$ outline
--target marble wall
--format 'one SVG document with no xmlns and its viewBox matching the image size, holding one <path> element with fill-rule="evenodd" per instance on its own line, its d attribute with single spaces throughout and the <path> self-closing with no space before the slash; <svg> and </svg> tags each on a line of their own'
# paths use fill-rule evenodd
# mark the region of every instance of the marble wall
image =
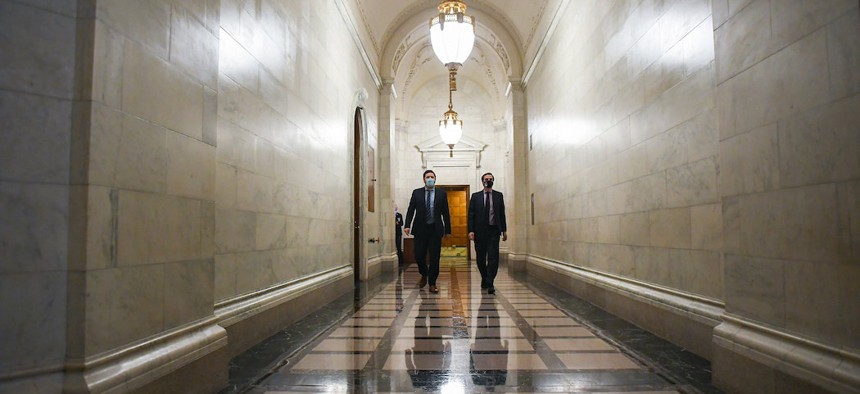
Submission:
<svg viewBox="0 0 860 394">
<path fill-rule="evenodd" d="M 0 315 L 0 377 L 21 374 L 27 375 L 35 370 L 60 372 L 65 356 L 68 252 L 70 205 L 70 156 L 72 149 L 73 114 L 78 105 L 74 80 L 79 62 L 75 45 L 78 11 L 74 2 L 53 2 L 41 5 L 0 1 L 0 53 L 4 54 L 0 66 L 0 219 Z M 44 390 L 55 390 L 62 379 L 49 378 L 44 381 L 32 381 L 31 386 Z M 6 390 L 8 382 L 2 382 L 0 391 Z"/>
<path fill-rule="evenodd" d="M 362 88 L 370 93 L 365 106 L 366 125 L 363 146 L 376 147 L 376 112 L 379 96 L 334 2 L 298 1 L 285 2 L 275 1 L 249 2 L 224 0 L 221 9 L 218 82 L 216 175 L 214 292 L 216 300 L 222 300 L 351 263 L 352 257 L 352 121 L 357 91 Z M 378 207 L 375 213 L 364 212 L 364 232 L 370 237 L 379 232 Z M 366 193 L 359 199 L 366 208 Z"/>
<path fill-rule="evenodd" d="M 732 392 L 776 392 L 799 380 L 839 392 L 858 383 L 856 355 L 860 347 L 860 267 L 857 194 L 860 189 L 860 136 L 857 132 L 860 84 L 860 16 L 857 1 L 704 0 L 688 1 L 583 1 L 569 4 L 527 88 L 530 144 L 528 167 L 530 193 L 535 193 L 535 226 L 529 226 L 528 253 L 708 299 L 710 304 L 724 305 L 723 323 L 715 332 L 715 382 Z"/>
<path fill-rule="evenodd" d="M 214 367 L 211 386 L 226 378 L 226 337 L 213 316 L 217 303 L 352 263 L 353 113 L 357 104 L 366 107 L 361 147 L 361 185 L 368 184 L 366 150 L 376 146 L 378 91 L 335 2 L 303 1 L 168 1 L 83 0 L 76 2 L 0 2 L 0 50 L 9 55 L 0 65 L 0 294 L 0 369 L 1 391 L 59 391 L 64 363 L 72 363 L 76 378 L 66 380 L 67 390 L 131 390 L 208 354 L 206 369 Z M 365 232 L 379 232 L 379 214 L 364 212 Z M 28 387 L 8 386 L 5 379 L 13 374 Z M 380 252 L 362 249 L 364 261 Z M 367 191 L 357 198 L 366 207 Z M 100 363 L 81 366 L 98 356 Z M 364 101 L 355 100 L 362 89 Z"/>
<path fill-rule="evenodd" d="M 760 0 L 743 2 L 713 1 L 716 53 L 716 99 L 720 139 L 719 152 L 722 163 L 719 179 L 725 234 L 725 290 L 726 312 L 737 316 L 855 352 L 860 351 L 860 235 L 857 219 L 860 215 L 860 132 L 860 12 L 857 1 L 799 1 L 783 2 Z"/>
<path fill-rule="evenodd" d="M 644 2 L 615 1 L 579 1 L 567 7 L 556 32 L 527 88 L 530 143 L 529 160 L 530 192 L 534 194 L 534 226 L 529 228 L 529 253 L 714 299 L 723 299 L 721 247 L 723 243 L 722 208 L 719 191 L 720 157 L 716 107 L 713 32 L 710 0 Z"/>
</svg>

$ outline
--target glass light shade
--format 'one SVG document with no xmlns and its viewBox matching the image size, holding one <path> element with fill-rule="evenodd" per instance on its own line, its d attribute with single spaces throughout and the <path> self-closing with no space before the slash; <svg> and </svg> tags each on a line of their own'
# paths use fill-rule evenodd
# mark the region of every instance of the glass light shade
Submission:
<svg viewBox="0 0 860 394">
<path fill-rule="evenodd" d="M 431 42 L 434 52 L 441 62 L 446 65 L 451 63 L 462 64 L 468 57 L 474 45 L 475 36 L 473 20 L 471 17 L 463 15 L 462 22 L 458 21 L 458 14 L 440 14 L 430 20 Z M 444 21 L 439 20 L 444 17 Z"/>
<path fill-rule="evenodd" d="M 439 131 L 442 139 L 445 144 L 452 146 L 457 143 L 462 135 L 462 121 L 455 119 L 448 119 L 439 121 Z"/>
</svg>

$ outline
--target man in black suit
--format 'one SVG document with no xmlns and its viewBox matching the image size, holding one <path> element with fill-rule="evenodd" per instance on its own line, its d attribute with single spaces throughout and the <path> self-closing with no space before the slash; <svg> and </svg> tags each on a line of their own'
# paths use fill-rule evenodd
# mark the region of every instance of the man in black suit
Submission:
<svg viewBox="0 0 860 394">
<path fill-rule="evenodd" d="M 435 187 L 436 176 L 434 171 L 428 169 L 423 175 L 425 186 L 414 190 L 411 197 L 407 212 L 405 226 L 404 231 L 407 236 L 411 233 L 414 237 L 414 249 L 415 257 L 421 276 L 418 287 L 422 287 L 429 282 L 429 292 L 438 293 L 436 283 L 439 273 L 439 265 L 441 250 L 441 238 L 451 233 L 451 227 L 447 196 L 444 190 Z M 430 260 L 428 265 L 424 257 L 429 253 Z"/>
<path fill-rule="evenodd" d="M 395 228 L 396 226 L 395 235 L 395 243 L 397 256 L 399 265 L 403 264 L 402 234 L 403 220 L 403 216 L 399 211 L 397 206 L 395 203 L 394 207 L 395 213 Z"/>
<path fill-rule="evenodd" d="M 468 223 L 469 239 L 475 241 L 476 262 L 482 278 L 481 287 L 488 290 L 489 294 L 495 294 L 494 281 L 498 270 L 499 260 L 499 240 L 507 241 L 504 200 L 502 193 L 493 190 L 494 176 L 490 173 L 485 173 L 482 177 L 483 190 L 472 194 L 469 205 L 468 214 Z"/>
</svg>

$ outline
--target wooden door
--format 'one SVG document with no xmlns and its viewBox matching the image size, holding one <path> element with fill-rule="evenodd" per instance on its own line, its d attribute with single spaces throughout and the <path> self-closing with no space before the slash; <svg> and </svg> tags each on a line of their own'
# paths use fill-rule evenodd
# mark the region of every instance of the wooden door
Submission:
<svg viewBox="0 0 860 394">
<path fill-rule="evenodd" d="M 451 218 L 452 231 L 451 236 L 443 239 L 442 245 L 446 247 L 456 246 L 463 247 L 469 247 L 467 220 L 468 198 L 468 192 L 467 187 L 446 187 L 448 197 L 449 211 Z"/>
</svg>

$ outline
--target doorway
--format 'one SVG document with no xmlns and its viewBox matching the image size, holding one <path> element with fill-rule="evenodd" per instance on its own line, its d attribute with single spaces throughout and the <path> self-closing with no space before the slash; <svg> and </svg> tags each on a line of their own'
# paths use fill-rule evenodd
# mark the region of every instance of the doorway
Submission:
<svg viewBox="0 0 860 394">
<path fill-rule="evenodd" d="M 361 148 L 362 111 L 362 107 L 356 107 L 353 122 L 354 126 L 353 171 L 353 223 L 354 227 L 353 236 L 353 258 L 354 282 L 357 287 L 360 283 L 360 249 L 361 245 L 360 241 L 361 205 L 361 185 L 360 168 Z"/>
<path fill-rule="evenodd" d="M 446 191 L 448 198 L 449 211 L 451 218 L 451 236 L 442 240 L 442 263 L 446 262 L 450 265 L 456 265 L 469 264 L 470 259 L 471 247 L 468 235 L 468 206 L 470 195 L 470 187 L 467 185 L 440 185 L 439 187 Z"/>
</svg>

